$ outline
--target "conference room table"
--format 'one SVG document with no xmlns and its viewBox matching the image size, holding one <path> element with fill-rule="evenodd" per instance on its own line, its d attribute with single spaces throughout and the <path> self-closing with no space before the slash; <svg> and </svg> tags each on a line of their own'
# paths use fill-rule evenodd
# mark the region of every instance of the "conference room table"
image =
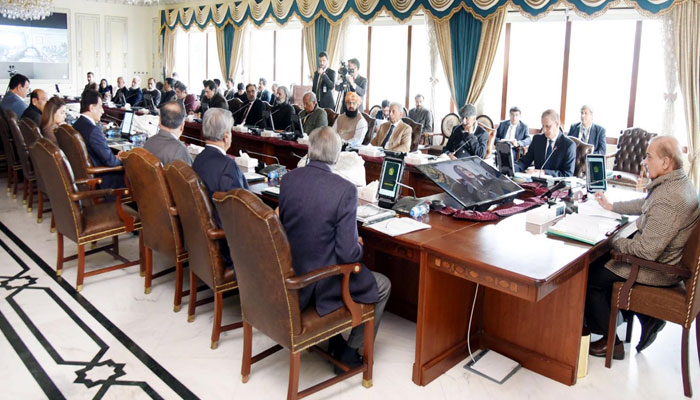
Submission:
<svg viewBox="0 0 700 400">
<path fill-rule="evenodd" d="M 412 377 L 414 384 L 425 386 L 469 355 L 468 339 L 473 353 L 482 348 L 489 348 L 517 361 L 526 368 L 564 384 L 576 384 L 588 271 L 590 264 L 609 251 L 611 237 L 593 246 L 530 232 L 526 227 L 526 215 L 521 213 L 493 222 L 472 222 L 457 219 L 431 211 L 422 221 L 432 228 L 392 237 L 360 225 L 360 234 L 364 239 L 363 263 L 371 269 L 385 274 L 392 281 L 392 291 L 387 310 L 416 322 L 415 358 Z M 291 152 L 300 156 L 306 154 L 306 146 L 273 138 L 265 138 L 234 131 L 231 153 L 237 153 L 237 149 L 249 150 L 277 156 L 282 164 L 294 169 L 298 160 Z M 416 190 L 422 196 L 438 193 L 440 189 L 416 170 L 407 169 L 408 182 L 420 182 Z M 202 145 L 201 125 L 187 121 L 181 140 Z M 368 183 L 378 177 L 381 160 L 364 158 Z M 274 208 L 278 198 L 262 193 L 263 189 L 275 182 L 252 184 L 250 189 Z M 642 195 L 635 192 L 611 189 L 612 199 L 626 199 Z M 634 224 L 628 224 L 619 234 L 629 235 L 634 232 Z"/>
</svg>

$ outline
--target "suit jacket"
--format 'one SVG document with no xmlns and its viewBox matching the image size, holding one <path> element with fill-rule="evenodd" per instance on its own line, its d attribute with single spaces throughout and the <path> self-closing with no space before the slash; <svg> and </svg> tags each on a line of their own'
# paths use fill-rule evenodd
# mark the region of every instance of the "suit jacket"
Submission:
<svg viewBox="0 0 700 400">
<path fill-rule="evenodd" d="M 181 160 L 185 162 L 189 165 L 192 165 L 192 158 L 183 142 L 178 139 L 168 131 L 161 128 L 158 133 L 147 140 L 144 145 L 144 149 L 150 152 L 160 159 L 163 165 L 168 164 L 176 160 Z"/>
<path fill-rule="evenodd" d="M 147 90 L 143 92 L 144 96 L 146 94 L 150 94 L 153 101 L 153 103 L 156 108 L 160 106 L 161 100 L 161 93 L 159 90 L 155 89 L 153 91 L 149 91 Z M 144 104 L 144 108 L 145 107 L 149 105 Z"/>
<path fill-rule="evenodd" d="M 265 106 L 261 100 L 255 99 L 251 106 L 250 102 L 246 102 L 237 112 L 238 112 L 235 119 L 237 124 L 252 125 L 259 125 L 264 124 L 263 115 L 264 110 L 265 112 Z M 247 111 L 249 107 L 251 109 Z"/>
<path fill-rule="evenodd" d="M 8 91 L 4 96 L 0 104 L 0 109 L 5 110 L 13 111 L 18 119 L 21 117 L 28 106 L 19 96 L 14 93 Z"/>
<path fill-rule="evenodd" d="M 258 92 L 257 98 L 263 101 L 270 103 L 271 101 L 271 92 L 268 90 L 266 89 L 261 92 Z"/>
<path fill-rule="evenodd" d="M 519 121 L 516 127 L 515 138 L 521 147 L 526 147 L 530 145 L 532 138 L 529 133 L 529 127 L 521 121 Z M 496 141 L 499 141 L 505 138 L 508 132 L 510 125 L 510 120 L 505 120 L 500 122 L 499 126 L 497 128 L 496 137 Z"/>
<path fill-rule="evenodd" d="M 601 154 L 605 155 L 606 151 L 606 132 L 605 128 L 594 123 L 591 126 L 587 143 L 594 145 L 594 154 Z M 581 122 L 571 124 L 568 135 L 573 137 L 580 138 L 580 132 Z"/>
<path fill-rule="evenodd" d="M 283 177 L 280 189 L 279 203 L 280 219 L 285 229 L 289 242 L 292 255 L 293 266 L 297 276 L 331 265 L 361 262 L 363 251 L 358 239 L 356 216 L 358 196 L 356 187 L 345 179 L 333 173 L 328 165 L 317 161 L 311 161 L 306 167 L 294 169 Z M 324 316 L 344 306 L 341 295 L 341 276 L 336 276 L 321 280 L 301 289 L 299 293 L 300 308 L 303 309 L 313 301 L 319 315 Z M 366 304 L 378 302 L 378 291 L 375 279 L 369 269 L 363 267 L 358 274 L 350 274 L 350 290 L 353 300 Z"/>
<path fill-rule="evenodd" d="M 192 165 L 193 170 L 197 173 L 207 189 L 210 201 L 214 192 L 226 192 L 233 189 L 240 188 L 248 189 L 249 188 L 246 178 L 236 163 L 235 160 L 221 153 L 218 148 L 210 145 L 206 145 L 205 149 L 197 156 Z M 212 207 L 213 215 L 219 228 L 221 223 L 216 207 Z"/>
<path fill-rule="evenodd" d="M 98 167 L 112 167 L 122 165 L 121 161 L 116 157 L 108 145 L 105 136 L 100 128 L 94 124 L 86 117 L 81 115 L 73 126 L 82 136 L 87 148 L 90 161 L 93 166 Z M 113 173 L 102 174 L 99 176 L 102 180 L 100 188 L 121 188 L 125 187 L 124 172 L 111 172 Z"/>
<path fill-rule="evenodd" d="M 132 106 L 140 106 L 142 102 L 143 97 L 143 93 L 140 87 L 136 89 L 129 89 L 126 93 L 126 102 L 130 104 Z"/>
<path fill-rule="evenodd" d="M 187 113 L 195 112 L 200 109 L 200 104 L 199 100 L 197 100 L 196 96 L 192 94 L 187 94 L 183 102 L 183 104 Z"/>
<path fill-rule="evenodd" d="M 355 88 L 348 84 L 348 91 L 354 92 L 363 99 L 363 102 L 359 105 L 358 110 L 360 112 L 364 112 L 364 96 L 366 92 L 367 83 L 367 79 L 358 74 L 357 78 L 355 78 Z M 343 114 L 346 110 L 344 98 L 342 101 L 341 114 L 342 112 Z M 336 90 L 338 91 L 342 90 L 342 85 L 336 85 Z"/>
<path fill-rule="evenodd" d="M 128 89 L 127 87 L 122 87 L 116 91 L 113 98 L 115 103 L 118 104 L 123 104 L 121 99 L 119 99 L 119 95 L 122 94 L 126 100 Z"/>
<path fill-rule="evenodd" d="M 462 158 L 472 156 L 477 156 L 483 159 L 485 155 L 488 143 L 489 134 L 481 126 L 477 126 L 473 134 L 467 134 L 467 133 L 461 124 L 453 128 L 451 135 L 443 149 L 443 153 L 450 152 L 455 153 L 454 156 L 458 158 Z"/>
<path fill-rule="evenodd" d="M 236 92 L 234 95 L 234 97 L 239 99 L 240 100 L 244 103 L 247 103 L 248 101 L 247 95 L 245 92 L 239 95 L 236 90 Z"/>
<path fill-rule="evenodd" d="M 305 133 L 310 134 L 314 129 L 325 126 L 328 126 L 328 121 L 327 114 L 325 110 L 318 106 L 309 114 L 307 114 L 306 110 L 302 110 L 299 114 L 302 120 L 303 129 Z"/>
<path fill-rule="evenodd" d="M 203 115 L 208 109 L 213 108 L 222 108 L 227 110 L 229 109 L 228 104 L 224 97 L 220 93 L 216 93 L 211 99 L 208 99 L 206 109 L 204 103 L 202 103 L 202 111 Z"/>
<path fill-rule="evenodd" d="M 328 108 L 335 109 L 335 101 L 333 95 L 334 83 L 336 79 L 336 72 L 328 67 L 323 74 L 319 75 L 318 71 L 314 72 L 312 90 L 315 94 L 317 98 L 318 104 L 321 108 Z"/>
<path fill-rule="evenodd" d="M 399 120 L 385 148 L 387 150 L 395 152 L 403 152 L 407 153 L 410 152 L 412 136 L 412 130 L 410 126 L 402 121 Z M 371 144 L 375 146 L 381 146 L 389 130 L 391 123 L 386 121 L 380 128 L 376 136 L 371 140 Z"/>
<path fill-rule="evenodd" d="M 170 101 L 176 100 L 176 95 L 174 90 L 170 90 L 162 93 L 161 102 L 160 104 L 163 104 Z"/>
<path fill-rule="evenodd" d="M 274 124 L 274 128 L 278 130 L 285 130 L 291 125 L 292 121 L 292 117 L 295 113 L 294 107 L 288 103 L 281 103 L 276 105 L 271 109 L 272 117 Z M 270 124 L 267 121 L 266 124 Z"/>
<path fill-rule="evenodd" d="M 544 169 L 544 173 L 552 176 L 563 177 L 568 177 L 573 176 L 575 167 L 576 151 L 576 144 L 561 132 L 554 143 L 554 149 L 546 165 L 543 165 L 546 160 L 545 154 L 548 140 L 544 134 L 538 134 L 534 136 L 526 154 L 514 164 L 516 172 L 521 172 L 527 169 L 533 162 L 536 169 Z"/>
<path fill-rule="evenodd" d="M 21 118 L 27 118 L 33 121 L 38 126 L 42 125 L 41 124 L 42 112 L 32 104 L 30 104 L 21 116 Z"/>
</svg>

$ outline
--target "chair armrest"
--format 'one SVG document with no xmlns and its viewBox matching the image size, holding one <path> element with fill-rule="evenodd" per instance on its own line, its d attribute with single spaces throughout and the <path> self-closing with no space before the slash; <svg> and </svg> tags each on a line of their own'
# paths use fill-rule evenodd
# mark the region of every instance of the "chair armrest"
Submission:
<svg viewBox="0 0 700 400">
<path fill-rule="evenodd" d="M 75 182 L 78 185 L 85 184 L 89 186 L 92 191 L 96 190 L 97 185 L 101 184 L 102 180 L 101 178 L 94 178 L 90 179 L 76 179 Z"/>
<path fill-rule="evenodd" d="M 617 154 L 617 150 L 616 152 L 608 154 L 607 153 L 604 157 L 606 161 L 608 159 L 610 158 L 614 158 Z"/>
<path fill-rule="evenodd" d="M 223 230 L 224 229 L 208 229 L 206 233 L 208 238 L 211 240 L 221 239 L 225 239 L 225 234 Z"/>
<path fill-rule="evenodd" d="M 637 265 L 641 267 L 644 267 L 658 271 L 677 275 L 682 278 L 686 279 L 691 277 L 691 271 L 684 268 L 681 268 L 674 265 L 664 264 L 644 259 L 627 254 L 621 254 L 615 250 L 611 250 L 611 256 L 614 260 L 624 262 L 633 265 Z"/>
<path fill-rule="evenodd" d="M 179 216 L 178 211 L 175 207 L 168 207 L 169 214 L 172 216 L 177 216 L 178 214 Z"/>
<path fill-rule="evenodd" d="M 89 199 L 103 197 L 110 195 L 117 195 L 117 191 L 118 192 L 126 189 L 97 189 L 99 190 L 78 191 L 80 192 L 73 193 L 69 195 L 71 201 L 80 201 L 85 199 Z"/>
<path fill-rule="evenodd" d="M 124 168 L 121 164 L 120 166 L 110 167 L 89 167 L 87 168 L 87 172 L 91 174 L 101 174 L 113 172 L 119 172 L 124 171 Z"/>
<path fill-rule="evenodd" d="M 361 322 L 361 306 L 351 298 L 349 286 L 350 273 L 359 273 L 362 267 L 359 263 L 350 264 L 334 265 L 319 269 L 302 276 L 298 276 L 287 278 L 285 282 L 288 289 L 298 290 L 320 280 L 341 274 L 343 275 L 342 286 L 342 297 L 345 305 L 351 314 L 352 322 L 352 327 L 358 326 Z"/>
</svg>

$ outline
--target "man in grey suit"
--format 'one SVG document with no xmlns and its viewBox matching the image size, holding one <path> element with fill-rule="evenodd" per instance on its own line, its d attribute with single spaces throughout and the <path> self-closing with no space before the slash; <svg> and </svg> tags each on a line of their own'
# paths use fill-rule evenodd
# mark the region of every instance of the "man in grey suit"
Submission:
<svg viewBox="0 0 700 400">
<path fill-rule="evenodd" d="M 15 74 L 10 80 L 9 85 L 9 89 L 0 103 L 0 109 L 14 112 L 17 118 L 20 118 L 28 106 L 24 100 L 28 95 L 30 88 L 29 89 L 30 82 L 28 78 L 21 74 Z"/>
<path fill-rule="evenodd" d="M 326 126 L 328 126 L 328 118 L 325 110 L 317 106 L 317 98 L 313 92 L 307 92 L 303 97 L 303 103 L 304 109 L 298 114 L 301 118 L 304 132 L 310 134 L 314 129 Z"/>
<path fill-rule="evenodd" d="M 173 162 L 175 160 L 181 160 L 185 162 L 189 165 L 192 165 L 193 161 L 183 142 L 178 140 L 184 129 L 186 114 L 183 105 L 179 102 L 168 102 L 163 105 L 160 110 L 160 122 L 158 134 L 148 139 L 143 147 L 160 159 L 163 165 Z"/>
</svg>

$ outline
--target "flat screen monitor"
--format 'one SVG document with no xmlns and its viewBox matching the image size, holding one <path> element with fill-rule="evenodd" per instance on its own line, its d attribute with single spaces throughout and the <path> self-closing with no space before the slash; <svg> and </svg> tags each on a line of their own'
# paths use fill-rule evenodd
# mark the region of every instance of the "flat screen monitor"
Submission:
<svg viewBox="0 0 700 400">
<path fill-rule="evenodd" d="M 402 178 L 404 166 L 404 162 L 402 158 L 386 156 L 382 165 L 380 176 L 378 192 L 379 200 L 383 203 L 395 203 L 400 193 L 400 187 L 398 184 Z"/>
<path fill-rule="evenodd" d="M 589 192 L 604 191 L 606 190 L 606 178 L 605 159 L 604 155 L 598 154 L 588 154 L 586 157 L 586 175 L 587 189 Z"/>
<path fill-rule="evenodd" d="M 465 158 L 430 164 L 416 166 L 416 168 L 457 201 L 465 208 L 481 208 L 499 202 L 511 199 L 524 190 L 506 176 L 478 157 L 473 156 Z"/>
<path fill-rule="evenodd" d="M 134 115 L 134 112 L 130 111 L 126 111 L 124 115 L 121 127 L 121 136 L 126 137 L 130 136 L 132 128 Z"/>
</svg>

